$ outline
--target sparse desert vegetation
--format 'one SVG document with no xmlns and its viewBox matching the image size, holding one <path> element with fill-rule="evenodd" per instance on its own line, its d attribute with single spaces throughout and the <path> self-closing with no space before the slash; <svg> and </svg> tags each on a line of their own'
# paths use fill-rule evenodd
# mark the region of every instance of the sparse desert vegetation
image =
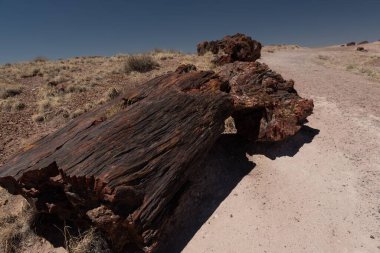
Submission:
<svg viewBox="0 0 380 253">
<path fill-rule="evenodd" d="M 378 81 L 380 80 L 380 57 L 379 42 L 372 43 L 361 43 L 363 50 L 359 50 L 355 47 L 350 46 L 340 47 L 334 47 L 326 48 L 321 54 L 321 52 L 316 56 L 314 60 L 318 63 L 326 66 L 336 68 L 343 69 L 356 74 L 364 76 L 367 78 Z M 320 49 L 317 50 L 321 51 Z"/>
<path fill-rule="evenodd" d="M 20 198 L 12 198 L 10 194 L 6 193 L 3 189 L 0 188 L 0 204 L 1 208 L 0 217 L 0 252 L 7 253 L 11 253 L 24 252 L 23 247 L 25 250 L 26 245 L 35 235 L 31 229 L 31 225 L 34 219 L 34 213 L 26 201 Z"/>
<path fill-rule="evenodd" d="M 82 111 L 86 111 L 84 106 L 93 107 L 117 96 L 122 90 L 130 88 L 130 85 L 135 85 L 153 77 L 172 70 L 178 65 L 184 63 L 193 63 L 200 69 L 208 69 L 211 65 L 211 54 L 203 57 L 198 57 L 171 50 L 164 50 L 156 49 L 151 52 L 135 55 L 117 55 L 110 57 L 77 57 L 65 60 L 49 60 L 45 57 L 38 57 L 29 62 L 0 65 L 0 103 L 2 111 L 11 113 L 16 110 L 22 110 L 28 107 L 34 114 L 26 116 L 36 122 L 46 122 L 57 118 L 75 118 Z M 72 116 L 67 117 L 67 113 Z M 25 94 L 21 95 L 25 90 Z"/>
<path fill-rule="evenodd" d="M 68 229 L 64 227 L 62 233 L 64 233 L 65 243 L 65 247 L 69 253 L 111 253 L 107 243 L 101 235 L 93 227 L 84 232 L 76 236 L 71 235 Z"/>
<path fill-rule="evenodd" d="M 263 46 L 262 51 L 262 52 L 269 53 L 273 53 L 281 51 L 288 51 L 302 49 L 302 47 L 298 45 L 283 44 L 279 44 L 279 45 L 274 44 L 272 45 L 267 45 Z"/>
<path fill-rule="evenodd" d="M 158 69 L 160 65 L 159 65 L 157 61 L 153 59 L 153 57 L 149 55 L 143 54 L 144 55 L 139 55 L 135 56 L 133 55 L 128 57 L 125 64 L 124 69 L 125 73 L 130 73 L 133 71 L 143 73 L 151 71 L 155 69 Z"/>
</svg>

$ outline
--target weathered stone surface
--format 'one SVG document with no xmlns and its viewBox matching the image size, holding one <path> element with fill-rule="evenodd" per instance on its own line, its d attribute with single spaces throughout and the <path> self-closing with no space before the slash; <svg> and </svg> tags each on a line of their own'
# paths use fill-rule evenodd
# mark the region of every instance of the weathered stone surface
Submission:
<svg viewBox="0 0 380 253">
<path fill-rule="evenodd" d="M 347 46 L 355 46 L 356 44 L 356 42 L 350 42 L 345 45 Z"/>
<path fill-rule="evenodd" d="M 255 61 L 261 57 L 261 52 L 262 44 L 254 40 L 250 37 L 243 34 L 238 33 L 231 36 L 225 36 L 223 39 L 215 41 L 206 41 L 202 42 L 197 45 L 197 49 L 198 55 L 203 55 L 207 52 L 211 52 L 217 55 L 216 59 L 214 61 L 216 64 L 221 65 L 228 63 L 231 63 L 235 61 Z"/>
<path fill-rule="evenodd" d="M 362 41 L 357 44 L 359 45 L 368 44 L 370 42 L 366 41 Z"/>
<path fill-rule="evenodd" d="M 283 77 L 270 69 L 267 65 L 257 62 L 234 62 L 234 63 L 223 66 L 218 73 L 224 80 L 228 80 L 231 88 L 230 94 L 234 102 L 234 111 L 232 115 L 235 121 L 237 132 L 250 140 L 269 141 L 279 141 L 293 135 L 299 130 L 306 119 L 313 111 L 313 101 L 301 98 L 294 88 L 294 82 L 291 80 L 287 81 L 282 78 Z"/>
</svg>

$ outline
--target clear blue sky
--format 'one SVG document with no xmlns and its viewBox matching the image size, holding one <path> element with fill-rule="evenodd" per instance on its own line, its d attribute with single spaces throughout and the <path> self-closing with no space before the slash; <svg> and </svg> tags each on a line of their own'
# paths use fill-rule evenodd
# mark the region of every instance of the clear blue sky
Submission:
<svg viewBox="0 0 380 253">
<path fill-rule="evenodd" d="M 112 55 L 118 53 L 130 53 L 148 50 L 154 48 L 176 49 L 188 52 L 194 52 L 198 41 L 220 38 L 224 35 L 239 32 L 245 33 L 266 44 L 283 43 L 293 43 L 308 46 L 319 46 L 342 43 L 350 41 L 368 40 L 372 41 L 380 39 L 380 0 L 259 0 L 222 0 L 218 1 L 204 0 L 153 0 L 149 1 L 107 0 L 0 0 L 0 63 L 32 59 L 37 56 L 45 56 L 52 59 L 84 55 Z"/>
</svg>

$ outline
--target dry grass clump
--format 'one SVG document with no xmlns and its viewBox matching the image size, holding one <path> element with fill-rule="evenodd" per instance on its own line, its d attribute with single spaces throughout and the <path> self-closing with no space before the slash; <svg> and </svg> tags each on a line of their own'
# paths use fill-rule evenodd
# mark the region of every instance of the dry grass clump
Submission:
<svg viewBox="0 0 380 253">
<path fill-rule="evenodd" d="M 230 117 L 225 120 L 225 128 L 224 133 L 227 134 L 235 134 L 237 132 L 234 119 L 231 117 Z"/>
<path fill-rule="evenodd" d="M 22 89 L 19 87 L 0 87 L 0 99 L 7 99 L 7 98 L 16 96 L 22 93 Z"/>
<path fill-rule="evenodd" d="M 24 206 L 21 213 L 18 215 L 12 215 L 2 214 L 0 217 L 0 252 L 9 253 L 17 253 L 23 245 L 23 242 L 27 240 L 33 233 L 30 228 L 30 226 L 34 219 L 34 215 L 29 206 L 26 207 Z"/>
<path fill-rule="evenodd" d="M 76 118 L 86 112 L 84 109 L 79 109 L 75 110 L 71 115 L 71 118 Z"/>
<path fill-rule="evenodd" d="M 48 86 L 54 87 L 61 83 L 67 82 L 72 78 L 66 74 L 66 75 L 47 76 L 46 78 Z"/>
<path fill-rule="evenodd" d="M 369 77 L 373 79 L 380 79 L 380 70 L 376 70 L 378 69 L 366 65 L 348 64 L 345 69 L 348 71 L 358 74 L 362 74 Z M 366 66 L 368 67 L 365 67 Z"/>
<path fill-rule="evenodd" d="M 325 55 L 318 55 L 318 59 L 323 60 L 329 60 L 329 57 Z"/>
<path fill-rule="evenodd" d="M 102 237 L 94 228 L 90 228 L 89 230 L 84 233 L 77 236 L 73 236 L 69 234 L 67 227 L 64 230 L 65 241 L 66 247 L 69 253 L 111 253 L 107 243 Z"/>
<path fill-rule="evenodd" d="M 26 104 L 20 101 L 17 101 L 14 105 L 15 110 L 20 111 L 26 108 Z"/>
<path fill-rule="evenodd" d="M 272 45 L 264 45 L 262 49 L 262 52 L 272 53 L 280 51 L 288 51 L 301 49 L 302 47 L 298 45 L 284 44 L 280 44 L 276 45 L 274 44 Z"/>
<path fill-rule="evenodd" d="M 359 52 L 355 49 L 349 47 L 345 47 L 336 49 L 332 48 L 328 48 L 328 50 L 324 51 L 318 50 L 318 54 L 314 54 L 314 61 L 319 64 L 320 64 L 329 68 L 333 67 L 339 69 L 348 71 L 352 73 L 360 75 L 372 80 L 379 81 L 380 79 L 380 46 L 374 43 L 369 43 L 366 47 L 370 53 L 366 54 Z"/>
<path fill-rule="evenodd" d="M 151 56 L 147 55 L 138 55 L 134 56 L 129 56 L 125 64 L 124 69 L 125 73 L 129 73 L 133 71 L 139 72 L 141 73 L 145 73 L 158 68 L 160 65 Z"/>
<path fill-rule="evenodd" d="M 46 62 L 50 60 L 46 57 L 44 56 L 39 56 L 37 57 L 36 57 L 32 60 L 35 62 Z"/>
<path fill-rule="evenodd" d="M 6 112 L 11 112 L 13 107 L 14 101 L 7 100 L 5 101 L 0 101 L 0 107 L 1 111 Z"/>
<path fill-rule="evenodd" d="M 51 99 L 43 99 L 38 102 L 38 109 L 40 113 L 48 112 L 52 111 L 55 105 L 55 102 Z"/>
<path fill-rule="evenodd" d="M 83 85 L 69 85 L 65 90 L 65 92 L 72 93 L 78 92 L 76 93 L 78 93 L 87 91 L 87 87 Z"/>
<path fill-rule="evenodd" d="M 114 87 L 110 88 L 106 93 L 106 96 L 108 100 L 110 100 L 114 99 L 120 95 L 120 91 Z"/>
<path fill-rule="evenodd" d="M 41 123 L 41 122 L 45 121 L 45 118 L 43 114 L 36 114 L 32 116 L 32 120 L 37 123 Z"/>
<path fill-rule="evenodd" d="M 28 78 L 38 76 L 43 76 L 43 74 L 39 68 L 28 68 L 24 70 L 20 75 L 21 78 Z"/>
</svg>

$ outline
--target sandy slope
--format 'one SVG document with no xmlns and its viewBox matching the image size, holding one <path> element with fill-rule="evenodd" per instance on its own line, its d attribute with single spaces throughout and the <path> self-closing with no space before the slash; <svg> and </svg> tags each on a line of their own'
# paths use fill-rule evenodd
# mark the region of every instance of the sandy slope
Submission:
<svg viewBox="0 0 380 253">
<path fill-rule="evenodd" d="M 264 54 L 262 61 L 284 76 L 295 80 L 297 89 L 302 96 L 314 98 L 316 112 L 310 117 L 309 128 L 305 128 L 292 140 L 278 146 L 270 153 L 258 152 L 247 157 L 256 164 L 251 172 L 242 179 L 195 234 L 182 252 L 331 252 L 380 252 L 380 83 L 366 79 L 366 77 L 350 73 L 342 68 L 334 68 L 319 64 L 314 59 L 322 53 L 331 55 L 332 49 L 300 49 Z"/>
</svg>

